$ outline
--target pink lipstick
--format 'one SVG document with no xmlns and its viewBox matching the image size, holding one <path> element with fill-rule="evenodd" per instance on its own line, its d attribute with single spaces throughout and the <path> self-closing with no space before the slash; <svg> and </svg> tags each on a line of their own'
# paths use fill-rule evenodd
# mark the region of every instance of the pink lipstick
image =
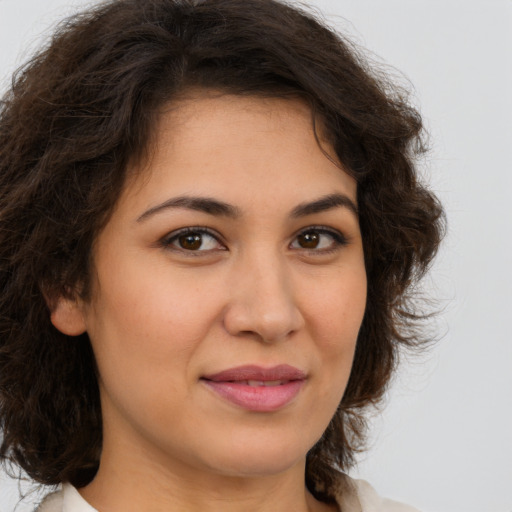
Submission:
<svg viewBox="0 0 512 512">
<path fill-rule="evenodd" d="M 272 412 L 282 408 L 292 401 L 299 392 L 306 380 L 306 375 L 303 371 L 288 365 L 280 365 L 268 368 L 252 365 L 228 369 L 215 374 L 204 376 L 201 380 L 213 391 L 230 402 L 247 410 L 258 412 Z"/>
</svg>

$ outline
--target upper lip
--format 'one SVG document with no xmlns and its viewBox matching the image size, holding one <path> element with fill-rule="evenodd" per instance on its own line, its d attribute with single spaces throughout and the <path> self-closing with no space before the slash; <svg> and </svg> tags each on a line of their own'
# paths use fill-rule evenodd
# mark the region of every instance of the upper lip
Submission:
<svg viewBox="0 0 512 512">
<path fill-rule="evenodd" d="M 259 381 L 282 381 L 303 380 L 307 377 L 305 372 L 287 364 L 284 364 L 266 368 L 255 365 L 248 365 L 236 367 L 224 370 L 220 372 L 203 376 L 204 379 L 216 382 L 235 381 L 246 381 L 250 380 Z"/>
</svg>

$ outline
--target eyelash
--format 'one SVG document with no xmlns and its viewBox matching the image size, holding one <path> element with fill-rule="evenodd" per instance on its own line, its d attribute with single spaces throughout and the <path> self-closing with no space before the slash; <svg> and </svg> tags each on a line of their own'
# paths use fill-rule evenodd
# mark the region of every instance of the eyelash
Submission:
<svg viewBox="0 0 512 512">
<path fill-rule="evenodd" d="M 302 235 L 312 232 L 321 235 L 327 235 L 332 238 L 332 242 L 328 248 L 319 249 L 315 248 L 314 249 L 300 248 L 299 249 L 315 255 L 324 254 L 330 254 L 347 245 L 349 241 L 345 235 L 339 231 L 323 226 L 317 226 L 313 225 L 303 229 L 296 234 L 294 238 L 294 242 Z"/>
<path fill-rule="evenodd" d="M 197 234 L 202 236 L 206 234 L 214 239 L 218 244 L 225 246 L 225 245 L 221 240 L 218 234 L 206 227 L 198 226 L 193 226 L 174 231 L 162 239 L 161 244 L 167 249 L 184 253 L 188 256 L 196 257 L 199 256 L 204 256 L 204 253 L 211 252 L 207 250 L 188 250 L 182 247 L 177 246 L 173 246 L 173 243 L 183 236 Z M 225 249 L 217 249 L 220 250 L 227 250 Z"/>
<path fill-rule="evenodd" d="M 209 250 L 194 250 L 172 245 L 181 237 L 194 234 L 203 236 L 205 234 L 211 237 L 218 243 L 224 246 L 224 249 L 217 249 L 221 251 L 227 250 L 219 235 L 207 227 L 199 226 L 195 226 L 185 228 L 172 232 L 161 240 L 161 244 L 164 248 L 175 251 L 180 252 L 193 257 L 201 256 L 216 249 Z M 313 232 L 321 235 L 329 235 L 332 239 L 331 247 L 320 249 L 297 248 L 299 250 L 305 251 L 309 254 L 319 255 L 320 254 L 329 254 L 348 244 L 348 238 L 340 232 L 324 226 L 308 226 L 297 233 L 294 237 L 292 243 L 298 239 L 302 235 Z"/>
</svg>

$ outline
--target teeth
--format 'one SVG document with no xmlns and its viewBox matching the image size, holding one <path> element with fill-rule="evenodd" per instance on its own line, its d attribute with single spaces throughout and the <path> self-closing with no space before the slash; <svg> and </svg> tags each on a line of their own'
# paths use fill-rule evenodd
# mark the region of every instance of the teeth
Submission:
<svg viewBox="0 0 512 512">
<path fill-rule="evenodd" d="M 267 386 L 275 386 L 283 384 L 284 382 L 280 380 L 276 380 L 274 381 L 268 381 L 264 382 L 264 385 Z"/>
<path fill-rule="evenodd" d="M 248 380 L 247 383 L 247 385 L 255 387 L 259 386 L 263 386 L 265 382 L 253 380 Z"/>
<path fill-rule="evenodd" d="M 256 387 L 259 386 L 263 386 L 267 387 L 272 386 L 277 386 L 283 384 L 284 381 L 281 380 L 267 381 L 247 380 L 249 381 L 245 381 L 241 382 L 248 385 Z"/>
</svg>

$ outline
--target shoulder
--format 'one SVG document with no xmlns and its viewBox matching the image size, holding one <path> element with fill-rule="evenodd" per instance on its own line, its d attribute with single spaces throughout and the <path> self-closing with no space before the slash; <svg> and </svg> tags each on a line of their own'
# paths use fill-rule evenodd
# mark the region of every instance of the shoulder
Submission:
<svg viewBox="0 0 512 512">
<path fill-rule="evenodd" d="M 60 490 L 47 495 L 43 500 L 40 505 L 36 508 L 34 512 L 62 512 L 63 506 L 63 494 L 62 490 Z"/>
<path fill-rule="evenodd" d="M 89 505 L 81 496 L 77 490 L 71 484 L 63 484 L 62 489 L 48 495 L 45 498 L 39 506 L 34 512 L 97 512 L 94 508 Z"/>
<path fill-rule="evenodd" d="M 361 504 L 362 512 L 420 512 L 415 508 L 410 506 L 387 498 L 380 497 L 372 486 L 367 482 L 363 480 L 353 480 L 359 500 Z"/>
<path fill-rule="evenodd" d="M 415 508 L 410 506 L 393 500 L 381 497 L 369 483 L 363 480 L 353 479 L 341 473 L 336 488 L 334 491 L 335 497 L 340 507 L 343 512 L 420 512 Z"/>
</svg>

